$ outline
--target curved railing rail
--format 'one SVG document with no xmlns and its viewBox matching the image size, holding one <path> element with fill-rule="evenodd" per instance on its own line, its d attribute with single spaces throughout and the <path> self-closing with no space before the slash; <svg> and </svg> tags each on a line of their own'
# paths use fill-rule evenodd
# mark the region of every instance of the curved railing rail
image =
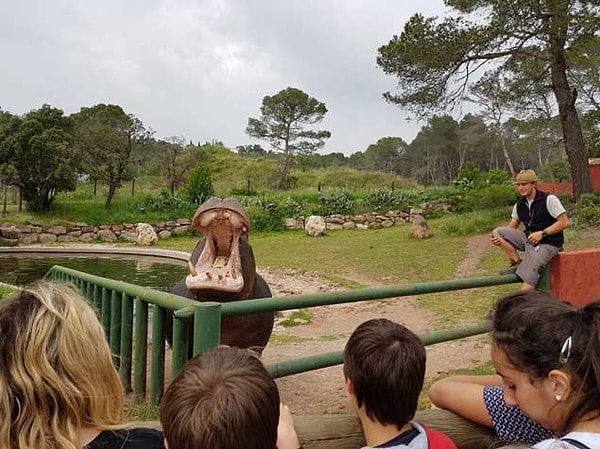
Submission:
<svg viewBox="0 0 600 449">
<path fill-rule="evenodd" d="M 46 277 L 54 280 L 74 283 L 77 287 L 97 309 L 108 338 L 125 389 L 134 392 L 134 397 L 139 400 L 146 398 L 147 388 L 148 348 L 149 327 L 151 326 L 150 377 L 150 400 L 153 405 L 157 405 L 164 390 L 165 364 L 165 321 L 168 312 L 174 314 L 171 370 L 173 376 L 180 370 L 187 358 L 190 344 L 194 355 L 219 344 L 221 317 L 269 311 L 277 311 L 378 299 L 403 297 L 424 294 L 501 285 L 520 282 L 516 275 L 509 275 L 419 283 L 402 286 L 358 289 L 338 292 L 275 297 L 222 303 L 212 302 L 201 302 L 164 292 L 102 277 L 55 265 L 49 271 Z M 268 365 L 269 372 L 276 378 L 335 365 L 342 363 L 342 352 L 333 352 Z M 435 332 L 421 336 L 426 345 L 489 332 L 489 323 L 483 322 L 463 328 Z M 193 326 L 193 341 L 188 341 L 189 326 Z"/>
</svg>

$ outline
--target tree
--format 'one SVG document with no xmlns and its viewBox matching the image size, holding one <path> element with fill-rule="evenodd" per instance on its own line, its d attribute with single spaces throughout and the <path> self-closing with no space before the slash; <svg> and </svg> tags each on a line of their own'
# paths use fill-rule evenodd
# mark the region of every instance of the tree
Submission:
<svg viewBox="0 0 600 449">
<path fill-rule="evenodd" d="M 521 61 L 537 60 L 542 71 L 528 81 L 530 86 L 550 86 L 556 100 L 574 185 L 574 195 L 576 199 L 583 193 L 592 192 L 592 186 L 579 117 L 575 106 L 576 96 L 570 85 L 567 70 L 567 55 L 571 49 L 594 37 L 600 27 L 600 6 L 597 0 L 445 0 L 446 5 L 454 9 L 457 13 L 440 21 L 417 14 L 410 18 L 400 36 L 394 36 L 390 42 L 380 48 L 377 61 L 385 73 L 396 75 L 399 81 L 399 95 L 385 93 L 384 97 L 392 103 L 407 107 L 418 113 L 454 107 L 461 101 L 473 80 L 473 74 L 478 71 L 500 67 L 509 70 Z"/>
<path fill-rule="evenodd" d="M 309 154 L 315 152 L 325 144 L 324 139 L 329 138 L 331 133 L 325 130 L 314 131 L 305 129 L 305 125 L 313 125 L 321 122 L 327 112 L 326 105 L 298 89 L 289 87 L 272 96 L 265 96 L 262 101 L 260 118 L 249 118 L 246 133 L 252 137 L 268 141 L 275 152 L 282 154 L 279 178 L 279 188 L 284 190 L 287 186 L 289 173 L 296 154 Z"/>
<path fill-rule="evenodd" d="M 49 211 L 57 194 L 62 191 L 73 191 L 76 185 L 76 175 L 74 167 L 75 156 L 72 141 L 72 120 L 64 116 L 63 111 L 46 104 L 39 109 L 31 111 L 22 117 L 14 116 L 3 126 L 0 157 L 4 165 L 3 172 L 10 175 L 9 181 L 19 187 L 30 211 L 40 213 Z"/>
<path fill-rule="evenodd" d="M 76 124 L 76 141 L 81 157 L 81 169 L 96 181 L 105 182 L 109 188 L 105 205 L 107 209 L 111 207 L 112 200 L 116 191 L 124 182 L 134 179 L 135 170 L 135 153 L 151 136 L 153 132 L 145 127 L 141 121 L 132 114 L 126 114 L 120 106 L 99 104 L 92 107 L 82 107 L 80 112 L 72 115 Z"/>
<path fill-rule="evenodd" d="M 496 167 L 494 164 L 495 149 L 493 140 L 491 134 L 482 117 L 478 115 L 468 114 L 461 119 L 457 133 L 459 144 L 458 143 L 459 163 L 460 168 L 467 163 L 471 163 L 480 171 L 487 171 Z"/>
<path fill-rule="evenodd" d="M 420 182 L 426 185 L 433 184 L 437 185 L 449 183 L 455 179 L 460 165 L 458 123 L 449 115 L 431 117 L 408 147 L 407 156 L 413 168 L 413 176 Z"/>
<path fill-rule="evenodd" d="M 491 127 L 496 136 L 497 140 L 499 144 L 506 164 L 513 179 L 516 174 L 507 147 L 506 138 L 502 131 L 502 122 L 513 98 L 503 87 L 502 83 L 501 74 L 496 71 L 486 73 L 472 88 L 474 101 L 482 107 L 484 116 L 491 121 Z"/>
<path fill-rule="evenodd" d="M 402 156 L 406 150 L 407 144 L 401 137 L 382 137 L 375 144 L 371 144 L 365 151 L 365 159 L 366 167 L 370 170 L 392 173 L 401 174 Z"/>
<path fill-rule="evenodd" d="M 267 153 L 262 147 L 261 145 L 257 144 L 254 144 L 250 145 L 240 145 L 236 147 L 238 154 L 243 155 L 253 156 L 262 155 L 266 155 Z"/>
<path fill-rule="evenodd" d="M 154 143 L 153 145 L 158 153 L 158 160 L 160 163 L 160 171 L 166 174 L 168 184 L 171 196 L 174 196 L 175 192 L 185 181 L 185 174 L 198 163 L 198 155 L 193 146 L 184 146 L 185 139 L 181 136 L 174 136 Z"/>
</svg>

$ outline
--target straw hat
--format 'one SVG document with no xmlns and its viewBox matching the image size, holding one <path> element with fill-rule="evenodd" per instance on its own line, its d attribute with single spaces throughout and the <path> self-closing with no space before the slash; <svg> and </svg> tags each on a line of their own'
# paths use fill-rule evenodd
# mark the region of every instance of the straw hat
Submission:
<svg viewBox="0 0 600 449">
<path fill-rule="evenodd" d="M 517 175 L 515 181 L 515 183 L 531 183 L 540 181 L 534 170 L 521 170 Z"/>
</svg>

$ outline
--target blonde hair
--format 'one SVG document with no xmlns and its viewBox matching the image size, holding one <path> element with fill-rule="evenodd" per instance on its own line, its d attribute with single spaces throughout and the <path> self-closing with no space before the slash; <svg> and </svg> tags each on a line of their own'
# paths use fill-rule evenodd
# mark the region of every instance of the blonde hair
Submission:
<svg viewBox="0 0 600 449">
<path fill-rule="evenodd" d="M 81 428 L 90 427 L 105 429 L 113 428 L 122 422 L 124 392 L 118 374 L 114 368 L 104 330 L 94 310 L 72 286 L 40 280 L 22 291 L 18 297 L 8 300 L 0 305 L 0 449 L 32 448 L 47 449 L 80 449 L 77 430 Z"/>
</svg>

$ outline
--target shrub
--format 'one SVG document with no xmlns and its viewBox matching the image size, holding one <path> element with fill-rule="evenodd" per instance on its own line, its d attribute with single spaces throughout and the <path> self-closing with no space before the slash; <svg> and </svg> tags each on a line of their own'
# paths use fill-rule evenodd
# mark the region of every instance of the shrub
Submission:
<svg viewBox="0 0 600 449">
<path fill-rule="evenodd" d="M 325 216 L 335 214 L 353 214 L 355 209 L 355 201 L 353 200 L 348 192 L 333 192 L 320 195 L 318 199 L 318 205 L 312 210 L 312 214 Z"/>
<path fill-rule="evenodd" d="M 286 218 L 282 209 L 277 203 L 267 199 L 259 199 L 249 200 L 247 199 L 241 202 L 245 207 L 251 220 L 253 231 L 280 231 L 285 229 L 284 217 Z"/>
<path fill-rule="evenodd" d="M 496 185 L 511 184 L 511 179 L 510 174 L 506 170 L 498 169 L 493 169 L 487 173 L 485 181 L 487 185 Z"/>
<path fill-rule="evenodd" d="M 582 195 L 577 205 L 577 209 L 578 223 L 584 226 L 600 226 L 600 193 L 595 193 L 593 194 L 586 194 Z"/>
<path fill-rule="evenodd" d="M 151 196 L 139 204 L 139 209 L 146 212 L 163 212 L 178 211 L 187 212 L 194 207 L 191 203 L 176 196 L 171 196 L 167 191 L 161 191 L 158 196 Z"/>
<path fill-rule="evenodd" d="M 393 191 L 389 190 L 374 190 L 368 193 L 363 199 L 363 204 L 371 210 L 379 211 L 392 210 L 402 210 L 407 211 L 412 206 L 418 206 L 428 197 L 424 190 L 406 189 Z"/>
<path fill-rule="evenodd" d="M 186 200 L 195 204 L 201 204 L 209 198 L 214 195 L 212 172 L 207 166 L 198 165 L 191 173 L 186 183 L 182 189 L 182 195 Z"/>
<path fill-rule="evenodd" d="M 477 186 L 481 178 L 481 174 L 478 168 L 472 163 L 466 162 L 461 166 L 459 170 L 456 179 L 452 182 L 459 188 L 468 190 Z"/>
<path fill-rule="evenodd" d="M 519 199 L 519 195 L 512 185 L 505 184 L 503 185 L 490 185 L 480 189 L 472 190 L 466 194 L 466 202 L 473 210 L 494 208 L 504 206 L 512 206 Z"/>
</svg>

